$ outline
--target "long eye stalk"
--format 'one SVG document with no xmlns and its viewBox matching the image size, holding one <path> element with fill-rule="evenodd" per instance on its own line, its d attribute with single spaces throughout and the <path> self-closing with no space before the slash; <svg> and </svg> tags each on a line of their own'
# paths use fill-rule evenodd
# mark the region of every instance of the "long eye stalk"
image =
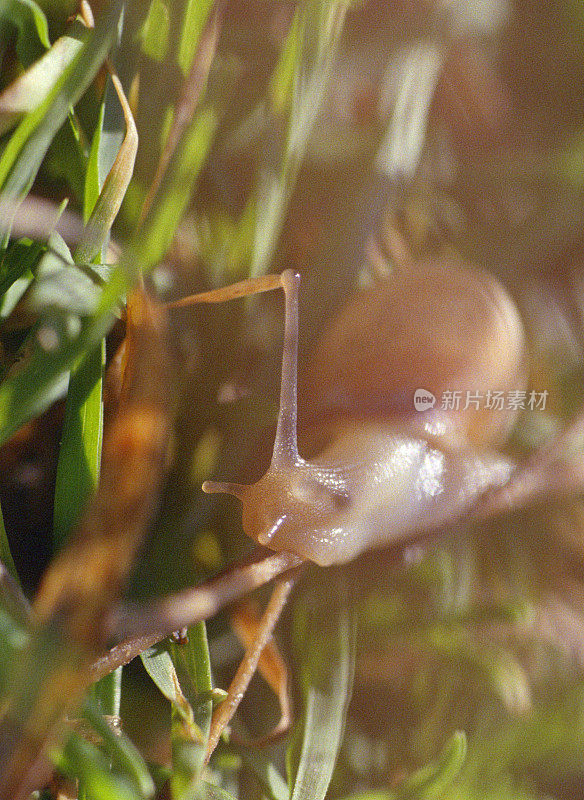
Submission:
<svg viewBox="0 0 584 800">
<path fill-rule="evenodd" d="M 280 403 L 276 435 L 271 465 L 277 469 L 295 464 L 298 460 L 297 437 L 297 364 L 298 342 L 298 295 L 300 276 L 292 270 L 286 270 L 279 276 L 268 276 L 241 282 L 225 289 L 214 290 L 197 295 L 175 303 L 175 306 L 201 302 L 219 302 L 280 287 L 285 291 L 285 323 L 282 364 Z M 241 499 L 249 486 L 228 482 L 206 481 L 201 488 L 207 493 L 225 493 L 233 495 Z"/>
<path fill-rule="evenodd" d="M 289 465 L 294 463 L 298 460 L 297 437 L 297 391 L 298 317 L 298 293 L 300 276 L 291 270 L 286 270 L 281 276 L 282 287 L 285 294 L 285 326 L 282 363 L 280 405 L 276 435 L 273 452 L 272 463 L 274 467 Z"/>
</svg>

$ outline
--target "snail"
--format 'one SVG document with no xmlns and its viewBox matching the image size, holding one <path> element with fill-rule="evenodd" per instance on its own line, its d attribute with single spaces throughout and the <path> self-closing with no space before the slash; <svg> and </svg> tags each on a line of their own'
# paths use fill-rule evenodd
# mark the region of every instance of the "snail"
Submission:
<svg viewBox="0 0 584 800">
<path fill-rule="evenodd" d="M 512 299 L 493 276 L 480 270 L 447 262 L 426 262 L 357 294 L 329 327 L 316 347 L 308 381 L 310 428 L 320 445 L 311 461 L 299 455 L 297 440 L 297 361 L 299 276 L 288 269 L 280 276 L 260 278 L 197 296 L 199 302 L 214 302 L 281 286 L 285 294 L 285 321 L 280 408 L 270 468 L 260 480 L 251 485 L 206 481 L 203 491 L 229 493 L 242 501 L 243 530 L 255 541 L 273 550 L 290 552 L 322 566 L 345 563 L 369 549 L 407 541 L 411 536 L 459 518 L 487 488 L 503 485 L 514 469 L 512 462 L 494 449 L 507 435 L 517 412 L 507 407 L 481 408 L 478 399 L 524 388 L 526 379 L 524 335 L 521 318 Z M 437 397 L 446 393 L 461 397 L 460 407 L 439 409 Z M 417 388 L 431 407 L 418 413 L 413 406 Z"/>
<path fill-rule="evenodd" d="M 285 321 L 279 413 L 271 463 L 263 478 L 251 485 L 207 480 L 203 491 L 228 493 L 241 500 L 243 529 L 254 541 L 275 551 L 283 558 L 271 597 L 224 701 L 214 710 L 206 754 L 208 759 L 244 694 L 304 561 L 324 566 L 344 564 L 370 549 L 407 543 L 416 535 L 458 519 L 493 487 L 506 488 L 517 473 L 514 463 L 496 449 L 508 435 L 518 411 L 504 403 L 490 408 L 473 399 L 524 390 L 527 373 L 522 319 L 511 297 L 491 274 L 458 263 L 437 260 L 419 263 L 356 294 L 323 334 L 312 357 L 304 392 L 303 452 L 311 452 L 310 460 L 300 455 L 297 434 L 298 305 L 299 275 L 289 269 L 278 276 L 263 276 L 170 303 L 174 307 L 203 302 L 219 302 L 278 288 L 285 290 Z M 448 393 L 468 401 L 441 408 L 437 398 Z M 276 730 L 281 734 L 286 724 L 284 707 Z M 422 391 L 422 411 L 416 411 L 415 400 Z"/>
</svg>

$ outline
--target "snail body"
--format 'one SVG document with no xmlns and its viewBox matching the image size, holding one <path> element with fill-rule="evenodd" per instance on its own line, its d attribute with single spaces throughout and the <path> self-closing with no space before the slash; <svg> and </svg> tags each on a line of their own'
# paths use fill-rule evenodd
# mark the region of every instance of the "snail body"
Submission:
<svg viewBox="0 0 584 800">
<path fill-rule="evenodd" d="M 290 551 L 322 566 L 348 562 L 366 550 L 408 540 L 416 534 L 459 518 L 486 489 L 506 483 L 514 465 L 492 447 L 505 438 L 516 413 L 507 408 L 488 410 L 473 406 L 441 410 L 435 406 L 420 414 L 414 410 L 413 395 L 420 386 L 436 397 L 443 392 L 481 392 L 520 389 L 525 381 L 524 337 L 521 319 L 511 298 L 491 275 L 459 265 L 430 262 L 357 295 L 339 315 L 317 345 L 308 382 L 310 428 L 318 442 L 310 462 L 299 456 L 297 441 L 297 400 L 298 276 L 288 270 L 279 277 L 287 299 L 280 410 L 271 464 L 265 475 L 253 485 L 212 482 L 203 485 L 205 492 L 230 492 L 243 502 L 243 528 L 252 539 L 274 550 Z"/>
<path fill-rule="evenodd" d="M 260 481 L 238 496 L 243 500 L 243 529 L 261 544 L 275 550 L 291 551 L 322 566 L 343 563 L 354 559 L 364 551 L 402 541 L 424 530 L 436 528 L 462 513 L 478 495 L 490 486 L 500 485 L 510 476 L 512 463 L 497 454 L 470 450 L 462 451 L 443 450 L 420 436 L 401 431 L 396 425 L 377 424 L 357 423 L 350 429 L 343 427 L 328 449 L 309 462 L 300 459 L 284 470 L 272 467 Z"/>
</svg>

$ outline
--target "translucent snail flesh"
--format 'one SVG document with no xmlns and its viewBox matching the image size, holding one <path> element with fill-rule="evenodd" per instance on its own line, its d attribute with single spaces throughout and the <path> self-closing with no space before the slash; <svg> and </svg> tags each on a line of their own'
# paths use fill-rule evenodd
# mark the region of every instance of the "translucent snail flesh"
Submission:
<svg viewBox="0 0 584 800">
<path fill-rule="evenodd" d="M 232 288 L 230 297 L 282 286 L 287 297 L 280 409 L 271 465 L 265 475 L 253 485 L 207 482 L 204 491 L 232 493 L 243 502 L 243 528 L 250 537 L 271 549 L 290 551 L 323 566 L 346 562 L 368 549 L 407 540 L 415 534 L 458 518 L 488 488 L 504 484 L 513 468 L 512 462 L 488 447 L 503 439 L 515 414 L 508 409 L 490 410 L 465 405 L 465 393 L 501 392 L 524 388 L 525 370 L 523 325 L 512 299 L 491 275 L 475 269 L 449 263 L 429 262 L 358 294 L 334 321 L 317 346 L 309 379 L 310 417 L 321 448 L 309 462 L 299 455 L 297 444 L 297 360 L 299 276 L 288 270 L 277 279 L 258 279 Z M 420 386 L 438 397 L 444 392 L 461 392 L 460 409 L 431 408 L 423 414 L 414 412 L 413 393 Z"/>
</svg>

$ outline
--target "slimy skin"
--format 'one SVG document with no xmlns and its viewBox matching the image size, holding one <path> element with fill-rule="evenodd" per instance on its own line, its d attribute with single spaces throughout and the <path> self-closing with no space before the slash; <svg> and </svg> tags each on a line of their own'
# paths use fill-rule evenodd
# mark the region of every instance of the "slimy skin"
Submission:
<svg viewBox="0 0 584 800">
<path fill-rule="evenodd" d="M 285 471 L 270 469 L 262 479 L 241 494 L 244 531 L 259 543 L 272 549 L 291 551 L 324 567 L 353 560 L 366 550 L 397 544 L 426 529 L 432 529 L 460 517 L 484 491 L 507 481 L 514 465 L 499 454 L 472 450 L 454 452 L 440 449 L 426 440 L 407 435 L 390 425 L 381 426 L 377 422 L 354 425 L 348 435 L 340 431 L 330 448 L 311 462 L 301 460 Z M 347 460 L 346 443 L 350 440 L 352 461 Z M 363 455 L 355 459 L 355 452 Z"/>
</svg>

